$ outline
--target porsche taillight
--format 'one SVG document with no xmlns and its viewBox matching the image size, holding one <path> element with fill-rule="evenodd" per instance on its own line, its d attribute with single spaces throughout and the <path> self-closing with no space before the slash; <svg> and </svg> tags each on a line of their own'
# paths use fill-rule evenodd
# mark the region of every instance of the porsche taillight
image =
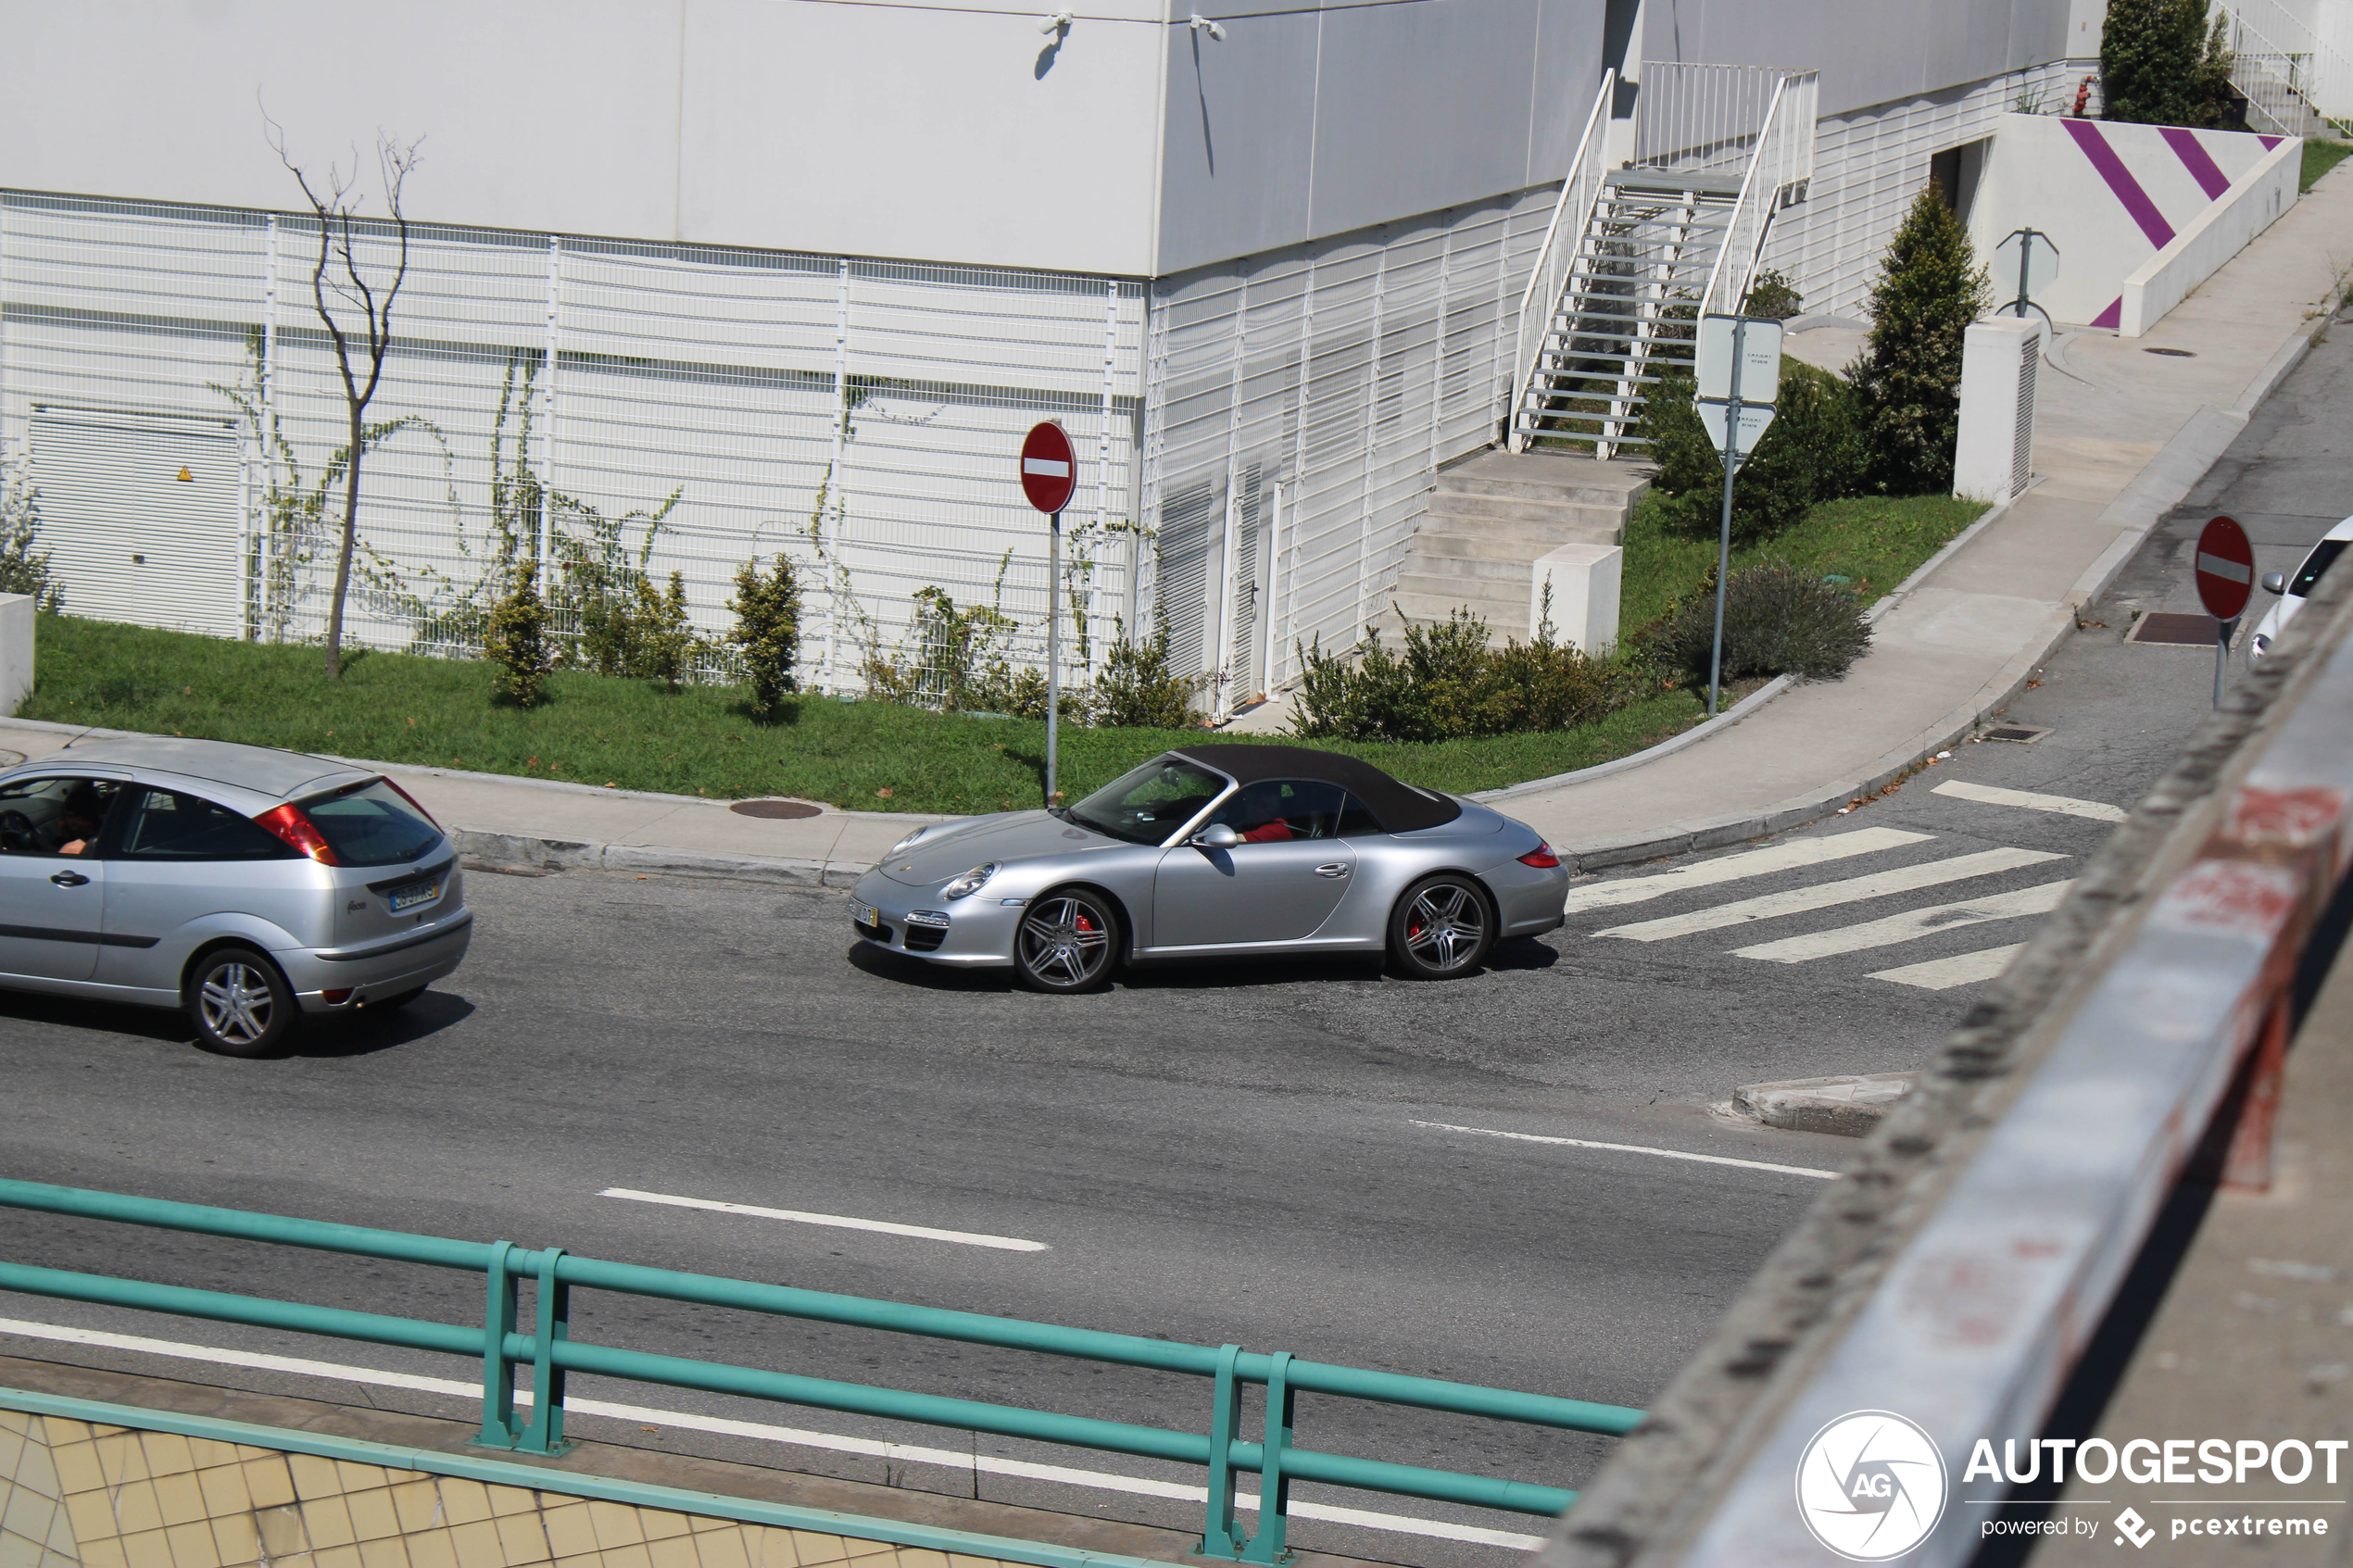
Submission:
<svg viewBox="0 0 2353 1568">
<path fill-rule="evenodd" d="M 1538 869 L 1556 869 L 1562 863 L 1547 843 L 1540 843 L 1537 848 L 1518 858 L 1520 863 Z"/>
</svg>

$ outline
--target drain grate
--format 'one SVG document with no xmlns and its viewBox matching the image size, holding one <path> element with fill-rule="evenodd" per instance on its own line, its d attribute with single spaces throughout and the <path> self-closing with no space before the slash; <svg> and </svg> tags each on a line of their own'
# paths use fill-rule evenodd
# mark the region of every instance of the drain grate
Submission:
<svg viewBox="0 0 2353 1568">
<path fill-rule="evenodd" d="M 2052 733 L 2051 728 L 2019 724 L 2001 724 L 1984 731 L 1982 738 L 2024 744 L 2036 742 Z"/>
<path fill-rule="evenodd" d="M 2218 640 L 2218 623 L 2213 618 L 2201 614 L 2167 612 L 2157 612 L 2143 615 L 2128 633 L 2125 640 L 2137 643 L 2213 647 Z"/>
<path fill-rule="evenodd" d="M 820 815 L 822 809 L 817 805 L 802 801 L 769 798 L 736 801 L 728 809 L 735 813 L 761 819 L 789 820 L 812 818 Z"/>
</svg>

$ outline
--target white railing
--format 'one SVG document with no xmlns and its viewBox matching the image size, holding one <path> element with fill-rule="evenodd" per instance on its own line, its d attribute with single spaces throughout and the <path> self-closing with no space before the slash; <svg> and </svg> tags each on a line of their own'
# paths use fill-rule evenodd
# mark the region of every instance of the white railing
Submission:
<svg viewBox="0 0 2353 1568">
<path fill-rule="evenodd" d="M 1520 304 L 1515 359 L 1519 373 L 1512 384 L 1513 407 L 1507 411 L 1509 448 L 1516 452 L 1525 450 L 1530 433 L 1521 428 L 1520 411 L 1535 383 L 1543 343 L 1554 316 L 1587 220 L 1603 192 L 1608 111 L 1616 96 L 1617 74 L 1606 69 Z"/>
<path fill-rule="evenodd" d="M 1780 73 L 1755 139 L 1755 148 L 1732 217 L 1726 229 L 1703 301 L 1702 313 L 1738 313 L 1745 301 L 1775 214 L 1804 200 L 1813 171 L 1818 97 L 1818 72 L 1806 70 Z"/>
<path fill-rule="evenodd" d="M 1737 170 L 1747 165 L 1782 81 L 1796 72 L 1780 68 L 1645 60 L 1638 90 L 1633 163 L 1639 167 L 1695 172 Z"/>
<path fill-rule="evenodd" d="M 2227 33 L 2235 59 L 2232 83 L 2274 124 L 2259 128 L 2287 134 L 2305 134 L 2315 130 L 2304 114 L 2308 107 L 2321 116 L 2353 116 L 2353 63 L 2273 0 L 2229 0 L 2217 7 L 2231 21 Z"/>
</svg>

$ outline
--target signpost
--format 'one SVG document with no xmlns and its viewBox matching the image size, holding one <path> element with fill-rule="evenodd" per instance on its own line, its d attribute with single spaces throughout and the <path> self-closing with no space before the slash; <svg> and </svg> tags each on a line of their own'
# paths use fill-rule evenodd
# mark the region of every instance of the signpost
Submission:
<svg viewBox="0 0 2353 1568">
<path fill-rule="evenodd" d="M 1077 464 L 1073 445 L 1059 420 L 1045 420 L 1033 426 L 1023 441 L 1020 457 L 1020 475 L 1024 495 L 1033 508 L 1050 516 L 1046 797 L 1051 808 L 1056 797 L 1059 686 L 1060 556 L 1060 517 L 1076 490 Z"/>
<path fill-rule="evenodd" d="M 2051 330 L 2049 314 L 2030 297 L 2045 290 L 2057 277 L 2060 252 L 2046 234 L 2030 228 L 2010 232 L 1996 247 L 1990 270 L 1997 288 L 2015 289 L 2014 297 L 1996 308 L 1994 315 L 2024 319 L 2030 310 L 2042 318 L 2041 336 L 2046 344 Z"/>
<path fill-rule="evenodd" d="M 1772 421 L 1778 388 L 1783 324 L 1768 318 L 1710 314 L 1701 317 L 1697 350 L 1697 413 L 1725 464 L 1707 713 L 1712 718 L 1718 709 L 1734 475 Z"/>
<path fill-rule="evenodd" d="M 2195 579 L 2203 605 L 2219 624 L 2213 703 L 2219 708 L 2223 698 L 2229 648 L 2237 621 L 2246 606 L 2254 582 L 2254 558 L 2251 545 L 2243 528 L 2229 516 L 2217 516 L 2202 530 L 2196 547 Z"/>
</svg>

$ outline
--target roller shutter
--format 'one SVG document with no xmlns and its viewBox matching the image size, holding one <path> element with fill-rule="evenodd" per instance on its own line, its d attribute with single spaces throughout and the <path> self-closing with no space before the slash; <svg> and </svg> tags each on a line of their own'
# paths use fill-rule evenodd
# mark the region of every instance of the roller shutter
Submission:
<svg viewBox="0 0 2353 1568">
<path fill-rule="evenodd" d="M 243 558 L 237 446 L 232 427 L 219 420 L 38 407 L 30 426 L 33 478 L 40 490 L 42 538 L 70 615 L 235 637 L 243 633 Z"/>
</svg>

